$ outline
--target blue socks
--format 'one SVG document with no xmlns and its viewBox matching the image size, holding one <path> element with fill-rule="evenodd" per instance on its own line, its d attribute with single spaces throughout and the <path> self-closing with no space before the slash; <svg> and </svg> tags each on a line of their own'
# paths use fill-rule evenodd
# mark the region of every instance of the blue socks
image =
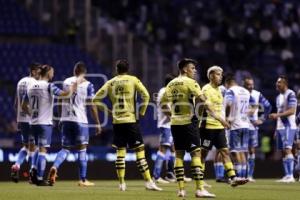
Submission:
<svg viewBox="0 0 300 200">
<path fill-rule="evenodd" d="M 64 161 L 67 157 L 70 151 L 66 149 L 61 149 L 58 153 L 54 162 L 53 166 L 57 169 L 59 168 L 59 167 Z"/>
<path fill-rule="evenodd" d="M 86 180 L 87 168 L 87 156 L 86 149 L 82 149 L 84 150 L 79 150 L 78 153 L 79 170 L 79 174 L 80 180 L 84 181 Z"/>
<path fill-rule="evenodd" d="M 242 176 L 242 165 L 239 163 L 235 163 L 234 165 L 236 172 L 236 176 L 241 178 Z"/>
<path fill-rule="evenodd" d="M 157 154 L 157 155 L 154 166 L 153 175 L 154 178 L 157 179 L 160 177 L 163 164 L 164 160 L 165 160 L 165 156 L 162 152 L 158 151 Z"/>
<path fill-rule="evenodd" d="M 15 164 L 19 166 L 23 163 L 28 153 L 27 149 L 25 148 L 27 147 L 23 147 L 23 149 L 22 147 L 18 153 L 18 155 L 17 160 Z"/>
<path fill-rule="evenodd" d="M 289 155 L 286 155 L 285 159 L 287 171 L 287 175 L 289 176 L 293 176 L 294 168 L 294 158 L 292 154 L 287 154 Z"/>
<path fill-rule="evenodd" d="M 37 148 L 35 151 L 30 153 L 31 155 L 32 153 L 31 158 L 31 170 L 33 168 L 37 169 L 38 155 L 39 153 Z"/>
<path fill-rule="evenodd" d="M 39 180 L 43 180 L 43 178 L 46 166 L 46 153 L 44 152 L 40 152 L 38 153 L 37 168 L 37 179 Z"/>
<path fill-rule="evenodd" d="M 223 179 L 224 177 L 224 167 L 222 162 L 215 162 L 214 165 L 216 179 Z"/>
<path fill-rule="evenodd" d="M 255 154 L 249 154 L 248 159 L 248 177 L 253 177 L 255 164 Z"/>
</svg>

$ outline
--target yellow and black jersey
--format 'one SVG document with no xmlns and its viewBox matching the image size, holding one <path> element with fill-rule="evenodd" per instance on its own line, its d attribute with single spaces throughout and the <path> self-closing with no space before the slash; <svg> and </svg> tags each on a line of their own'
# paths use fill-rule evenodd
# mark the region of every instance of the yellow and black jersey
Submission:
<svg viewBox="0 0 300 200">
<path fill-rule="evenodd" d="M 136 94 L 137 92 L 141 94 L 142 101 L 139 107 L 139 114 L 144 115 L 149 102 L 150 97 L 148 92 L 144 85 L 143 85 L 139 79 L 134 76 L 128 75 L 117 75 L 117 76 L 106 82 L 97 92 L 94 98 L 94 102 L 100 101 L 108 95 L 109 98 L 112 103 L 113 124 L 132 123 L 136 122 L 136 110 L 135 112 L 136 104 Z"/>
<path fill-rule="evenodd" d="M 211 84 L 207 84 L 202 88 L 202 92 L 206 98 L 206 104 L 209 105 L 213 112 L 217 115 L 222 116 L 224 115 L 223 102 L 223 98 L 221 90 L 219 87 L 214 88 Z M 209 113 L 205 112 L 204 112 L 201 126 L 202 128 L 211 129 L 223 129 L 224 127 L 219 121 L 212 117 Z"/>
<path fill-rule="evenodd" d="M 193 79 L 189 78 L 185 76 L 179 76 L 171 81 L 166 87 L 166 90 L 162 98 L 161 103 L 161 104 L 165 104 L 170 103 L 171 105 L 171 125 L 181 125 L 190 124 L 192 118 L 194 114 L 194 98 L 200 96 L 201 94 L 201 89 L 198 83 Z"/>
</svg>

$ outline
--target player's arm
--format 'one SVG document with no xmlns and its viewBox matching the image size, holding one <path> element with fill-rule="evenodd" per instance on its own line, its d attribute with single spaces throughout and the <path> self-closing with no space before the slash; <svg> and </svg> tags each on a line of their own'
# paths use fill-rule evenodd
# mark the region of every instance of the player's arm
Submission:
<svg viewBox="0 0 300 200">
<path fill-rule="evenodd" d="M 171 116 L 171 110 L 169 106 L 170 101 L 168 97 L 167 91 L 165 91 L 162 95 L 158 102 L 160 107 L 161 107 L 162 111 L 166 117 L 167 116 L 169 119 Z"/>
<path fill-rule="evenodd" d="M 209 115 L 219 121 L 225 128 L 229 128 L 230 126 L 226 121 L 226 120 L 222 118 L 223 117 L 217 114 L 213 111 L 212 106 L 209 100 L 205 95 L 200 89 L 200 87 L 197 82 L 196 84 L 198 84 L 191 88 L 195 90 L 192 92 L 195 97 L 195 104 L 197 108 L 198 116 L 200 116 L 204 108 L 206 110 Z"/>
<path fill-rule="evenodd" d="M 102 134 L 101 133 L 101 128 L 98 112 L 97 106 L 92 103 L 92 99 L 95 95 L 94 87 L 93 84 L 90 83 L 87 89 L 87 98 L 88 96 L 87 101 L 88 105 L 90 105 L 90 107 L 91 115 L 96 125 L 96 135 Z"/>
<path fill-rule="evenodd" d="M 279 113 L 271 113 L 269 116 L 270 118 L 275 120 L 275 119 L 283 117 L 287 117 L 296 113 L 297 101 L 296 97 L 294 93 L 290 93 L 287 98 L 288 104 L 288 109 L 286 111 Z"/>
<path fill-rule="evenodd" d="M 262 117 L 259 117 L 261 118 L 254 122 L 253 121 L 254 125 L 259 125 L 263 123 L 268 117 L 272 110 L 272 106 L 268 100 L 261 94 L 260 93 L 259 100 L 259 108 L 262 107 L 263 109 L 263 113 Z"/>
<path fill-rule="evenodd" d="M 141 96 L 142 102 L 139 112 L 140 115 L 143 116 L 144 116 L 148 105 L 149 104 L 150 96 L 147 90 L 140 80 L 138 79 L 136 79 L 135 87 L 138 92 L 139 92 Z"/>
<path fill-rule="evenodd" d="M 230 112 L 234 101 L 234 94 L 232 90 L 227 90 L 224 97 L 225 101 L 225 114 L 227 121 L 230 121 L 229 116 L 230 116 Z"/>
<path fill-rule="evenodd" d="M 18 95 L 16 92 L 14 100 L 14 108 L 17 113 L 18 104 L 19 98 L 18 99 Z"/>
<path fill-rule="evenodd" d="M 108 90 L 109 82 L 106 82 L 96 93 L 92 99 L 92 101 L 93 105 L 97 106 L 95 107 L 102 111 L 108 113 L 110 115 L 112 115 L 112 111 L 101 101 L 107 96 L 108 92 Z"/>
</svg>

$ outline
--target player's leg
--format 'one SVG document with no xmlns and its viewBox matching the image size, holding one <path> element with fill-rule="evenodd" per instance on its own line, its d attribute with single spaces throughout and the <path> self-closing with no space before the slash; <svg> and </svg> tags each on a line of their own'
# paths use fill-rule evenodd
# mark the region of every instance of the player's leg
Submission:
<svg viewBox="0 0 300 200">
<path fill-rule="evenodd" d="M 21 134 L 23 146 L 19 151 L 18 153 L 17 160 L 11 167 L 11 178 L 13 182 L 17 183 L 19 180 L 19 173 L 20 167 L 26 158 L 28 154 L 29 135 L 30 128 L 29 127 L 29 123 L 19 123 L 18 125 L 21 132 Z"/>
<path fill-rule="evenodd" d="M 294 171 L 294 156 L 292 152 L 292 148 L 294 139 L 295 138 L 296 130 L 290 129 L 286 129 L 286 135 L 284 145 L 284 153 L 286 161 L 288 176 L 286 182 L 295 182 L 294 175 L 293 177 Z"/>
<path fill-rule="evenodd" d="M 70 152 L 70 150 L 71 146 L 75 145 L 75 130 L 73 127 L 71 122 L 63 122 L 62 125 L 62 139 L 61 137 L 62 143 L 62 149 L 58 152 L 53 164 L 48 174 L 48 180 L 51 185 L 53 185 L 55 182 L 57 177 L 57 173 L 60 166 L 65 160 Z"/>
<path fill-rule="evenodd" d="M 224 168 L 222 156 L 218 150 L 215 155 L 214 163 L 214 167 L 216 179 L 216 182 L 227 182 L 225 178 L 224 179 L 224 175 L 225 169 Z"/>
<path fill-rule="evenodd" d="M 35 125 L 36 132 L 37 131 L 39 131 L 39 135 L 38 140 L 39 149 L 37 161 L 37 181 L 36 185 L 39 186 L 49 186 L 49 185 L 48 181 L 44 181 L 44 176 L 46 165 L 46 160 L 47 148 L 49 148 L 51 143 L 52 129 L 52 125 Z"/>
<path fill-rule="evenodd" d="M 171 133 L 170 129 L 168 128 L 160 128 L 160 145 L 155 162 L 154 166 L 153 175 L 154 180 L 158 183 L 170 183 L 167 181 L 162 179 L 161 177 L 161 173 L 163 165 L 164 160 L 165 162 L 166 154 L 167 150 L 169 149 L 172 143 L 172 141 L 170 141 Z"/>
<path fill-rule="evenodd" d="M 75 130 L 76 139 L 75 137 L 76 149 L 78 154 L 79 174 L 79 180 L 80 178 L 78 185 L 81 186 L 94 186 L 95 184 L 87 180 L 87 166 L 88 162 L 87 153 L 87 148 L 89 141 L 89 131 L 88 124 L 78 123 L 76 123 L 77 125 L 78 130 L 76 132 Z"/>
<path fill-rule="evenodd" d="M 249 146 L 249 129 L 244 129 L 246 128 L 242 129 L 241 130 L 241 138 L 242 136 L 241 147 L 240 156 L 242 168 L 242 178 L 246 179 L 247 177 L 247 157 Z"/>
<path fill-rule="evenodd" d="M 250 182 L 254 182 L 255 180 L 253 178 L 254 171 L 255 165 L 255 149 L 258 145 L 258 130 L 249 130 L 249 145 L 248 162 L 247 171 L 248 169 L 248 178 Z"/>
<path fill-rule="evenodd" d="M 174 143 L 173 141 L 171 147 L 166 156 L 166 160 L 167 164 L 166 163 L 167 170 L 167 174 L 165 178 L 167 181 L 172 182 L 176 182 L 176 177 L 174 171 L 175 160 L 176 156 L 175 155 L 175 150 Z M 173 137 L 172 138 L 173 140 Z"/>
<path fill-rule="evenodd" d="M 297 164 L 295 166 L 295 170 L 298 175 L 298 181 L 300 181 L 300 132 L 298 129 L 297 133 L 296 144 L 296 154 L 295 152 L 296 158 L 296 162 Z"/>
</svg>

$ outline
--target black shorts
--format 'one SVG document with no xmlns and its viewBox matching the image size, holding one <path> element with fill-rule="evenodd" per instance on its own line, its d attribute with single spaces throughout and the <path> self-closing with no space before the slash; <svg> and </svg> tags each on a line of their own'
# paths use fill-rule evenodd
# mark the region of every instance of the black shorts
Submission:
<svg viewBox="0 0 300 200">
<path fill-rule="evenodd" d="M 127 148 L 133 149 L 138 147 L 144 144 L 143 141 L 139 127 L 140 126 L 136 123 L 125 123 L 121 124 L 113 124 L 114 137 L 113 140 L 113 146 L 117 148 Z"/>
<path fill-rule="evenodd" d="M 204 128 L 200 129 L 201 147 L 202 148 L 207 150 L 211 150 L 213 145 L 214 146 L 218 149 L 221 149 L 228 148 L 228 144 L 224 129 L 202 129 Z"/>
<path fill-rule="evenodd" d="M 175 150 L 184 150 L 190 152 L 192 152 L 196 150 L 196 149 L 200 149 L 200 139 L 198 131 L 198 128 L 193 124 L 189 124 L 185 125 L 172 125 L 171 128 L 172 133 L 174 141 Z"/>
</svg>

